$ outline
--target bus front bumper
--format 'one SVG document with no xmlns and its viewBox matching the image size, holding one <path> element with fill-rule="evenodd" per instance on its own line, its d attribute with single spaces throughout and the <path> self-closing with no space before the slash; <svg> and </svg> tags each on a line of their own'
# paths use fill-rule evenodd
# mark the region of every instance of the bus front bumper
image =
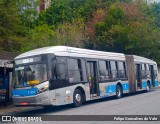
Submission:
<svg viewBox="0 0 160 124">
<path fill-rule="evenodd" d="M 13 104 L 16 106 L 40 106 L 51 105 L 51 103 L 49 97 L 49 93 L 47 90 L 46 92 L 32 96 L 22 96 L 14 97 L 16 96 L 12 97 L 13 101 Z"/>
</svg>

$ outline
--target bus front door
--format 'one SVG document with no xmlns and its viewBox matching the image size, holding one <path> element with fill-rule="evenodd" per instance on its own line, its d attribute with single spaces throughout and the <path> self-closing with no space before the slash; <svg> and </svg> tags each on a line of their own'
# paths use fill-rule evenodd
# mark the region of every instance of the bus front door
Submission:
<svg viewBox="0 0 160 124">
<path fill-rule="evenodd" d="M 136 64 L 136 73 L 137 87 L 138 89 L 142 89 L 142 83 L 141 72 L 141 68 L 140 64 Z"/>
<path fill-rule="evenodd" d="M 91 97 L 98 96 L 99 96 L 99 87 L 98 82 L 97 78 L 98 80 L 97 75 L 97 65 L 96 61 L 88 61 L 87 64 L 87 72 L 88 74 L 87 75 L 89 83 L 90 89 L 90 91 Z"/>
<path fill-rule="evenodd" d="M 155 87 L 155 77 L 153 65 L 150 65 L 150 69 L 151 77 L 152 86 Z"/>
</svg>

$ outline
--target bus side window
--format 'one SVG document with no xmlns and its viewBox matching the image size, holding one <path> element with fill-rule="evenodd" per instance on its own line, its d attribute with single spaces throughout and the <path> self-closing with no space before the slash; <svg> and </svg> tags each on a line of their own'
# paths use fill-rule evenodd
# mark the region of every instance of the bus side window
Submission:
<svg viewBox="0 0 160 124">
<path fill-rule="evenodd" d="M 77 83 L 83 81 L 82 65 L 82 63 L 80 59 L 75 59 L 69 58 L 68 60 L 67 58 L 68 68 L 69 82 L 72 83 Z"/>
<path fill-rule="evenodd" d="M 82 71 L 82 78 L 84 82 L 87 82 L 87 74 L 86 69 L 86 67 L 87 69 L 86 64 L 84 59 L 81 59 Z"/>
<path fill-rule="evenodd" d="M 117 79 L 118 77 L 117 65 L 115 61 L 110 61 L 111 75 L 112 79 Z"/>
<path fill-rule="evenodd" d="M 157 75 L 158 77 L 157 72 L 157 67 L 158 66 L 154 65 L 153 64 L 154 70 L 155 79 L 157 80 Z"/>
<path fill-rule="evenodd" d="M 99 63 L 99 71 L 100 75 L 99 80 L 102 81 L 109 80 L 109 76 L 108 63 L 107 61 L 100 60 Z"/>
<path fill-rule="evenodd" d="M 118 62 L 118 70 L 119 78 L 121 78 L 122 79 L 128 77 L 126 75 L 125 62 Z"/>
<path fill-rule="evenodd" d="M 150 77 L 150 73 L 149 64 L 146 64 L 146 75 L 149 79 Z"/>
<path fill-rule="evenodd" d="M 145 79 L 146 74 L 145 71 L 145 64 L 141 64 L 141 75 L 142 73 L 141 78 L 144 79 Z"/>
<path fill-rule="evenodd" d="M 57 62 L 55 59 L 52 64 L 53 64 L 52 67 L 52 78 L 55 79 L 65 79 L 66 77 L 66 73 L 65 60 L 61 58 L 57 58 Z"/>
</svg>

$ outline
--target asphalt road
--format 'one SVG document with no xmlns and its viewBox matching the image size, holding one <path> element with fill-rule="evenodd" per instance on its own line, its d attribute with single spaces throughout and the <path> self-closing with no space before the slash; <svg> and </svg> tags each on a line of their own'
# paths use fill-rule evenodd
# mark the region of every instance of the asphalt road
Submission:
<svg viewBox="0 0 160 124">
<path fill-rule="evenodd" d="M 9 112 L 5 111 L 5 114 L 24 115 L 159 115 L 160 117 L 160 88 L 156 89 L 155 89 L 147 93 L 145 92 L 139 92 L 135 94 L 125 95 L 123 98 L 119 99 L 115 99 L 115 97 L 106 98 L 98 100 L 87 102 L 82 106 L 77 108 L 72 107 L 72 105 L 45 108 L 41 107 L 34 108 L 34 107 L 27 109 L 22 109 L 19 111 L 10 110 Z M 90 124 L 90 123 L 94 124 L 101 123 L 107 123 L 102 121 L 100 122 L 94 121 L 87 121 L 86 123 Z M 157 124 L 160 123 L 160 120 L 159 122 L 155 121 L 156 122 L 147 122 L 148 123 L 153 123 Z M 81 121 L 79 122 L 73 122 L 75 123 L 81 124 L 85 123 Z M 136 121 L 137 124 L 138 123 L 142 123 L 146 124 L 146 122 L 139 122 Z M 128 122 L 124 122 L 120 122 L 120 123 L 124 123 L 128 124 Z M 110 124 L 115 123 L 117 122 L 110 122 Z M 63 123 L 60 121 L 58 122 L 55 123 Z M 52 122 L 44 122 L 47 123 L 47 124 Z M 135 122 L 129 122 L 130 123 L 136 123 Z M 70 123 L 69 121 L 66 123 Z"/>
</svg>

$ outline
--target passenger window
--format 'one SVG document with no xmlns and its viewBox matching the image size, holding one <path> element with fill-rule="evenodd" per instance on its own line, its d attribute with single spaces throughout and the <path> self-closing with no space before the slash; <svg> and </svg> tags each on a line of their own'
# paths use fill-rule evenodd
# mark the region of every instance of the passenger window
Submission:
<svg viewBox="0 0 160 124">
<path fill-rule="evenodd" d="M 157 81 L 157 75 L 158 77 L 157 72 L 157 66 L 155 65 L 153 65 L 154 69 L 155 78 Z"/>
<path fill-rule="evenodd" d="M 150 77 L 150 73 L 149 64 L 146 64 L 146 75 L 149 79 Z"/>
<path fill-rule="evenodd" d="M 53 62 L 52 73 L 52 78 L 55 79 L 66 79 L 66 68 L 65 59 L 61 58 L 58 58 L 54 60 L 53 60 L 52 64 Z"/>
<path fill-rule="evenodd" d="M 145 79 L 146 78 L 146 74 L 145 67 L 146 69 L 145 64 L 142 64 L 141 67 L 141 75 L 142 79 Z"/>
<path fill-rule="evenodd" d="M 118 62 L 118 70 L 119 78 L 123 78 L 121 79 L 128 77 L 126 75 L 126 71 L 125 62 Z"/>
<path fill-rule="evenodd" d="M 81 81 L 83 81 L 82 66 L 81 60 L 79 59 L 67 59 L 68 66 L 68 70 L 69 80 L 71 83 L 77 83 Z"/>
<path fill-rule="evenodd" d="M 101 61 L 103 60 L 99 61 L 99 70 L 100 76 L 99 80 L 102 81 L 108 80 L 109 78 L 109 73 L 108 66 L 108 62 L 106 61 Z"/>
<path fill-rule="evenodd" d="M 146 70 L 149 71 L 149 64 L 146 64 Z"/>
<path fill-rule="evenodd" d="M 143 63 L 141 67 L 143 71 L 144 69 L 145 71 L 145 65 Z"/>
<path fill-rule="evenodd" d="M 112 78 L 113 79 L 119 78 L 118 77 L 117 64 L 115 61 L 110 61 L 111 74 Z"/>
</svg>

